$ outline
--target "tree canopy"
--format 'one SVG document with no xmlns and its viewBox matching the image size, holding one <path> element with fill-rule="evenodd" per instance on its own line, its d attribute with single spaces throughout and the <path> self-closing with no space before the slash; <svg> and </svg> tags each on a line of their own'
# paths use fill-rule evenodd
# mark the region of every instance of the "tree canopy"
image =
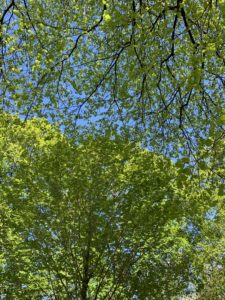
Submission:
<svg viewBox="0 0 225 300">
<path fill-rule="evenodd" d="M 15 0 L 1 0 L 2 14 L 0 19 L 1 33 L 1 89 L 4 108 L 19 112 L 28 118 L 34 115 L 45 116 L 54 120 L 60 120 L 69 131 L 73 130 L 80 120 L 97 118 L 103 119 L 127 129 L 130 135 L 136 138 L 144 135 L 150 145 L 168 152 L 183 148 L 194 152 L 200 138 L 209 137 L 211 127 L 216 127 L 220 135 L 225 121 L 224 110 L 224 34 L 225 4 L 224 0 L 187 0 L 153 1 L 145 0 L 115 1 L 92 0 L 84 1 L 50 0 L 39 1 Z"/>
<path fill-rule="evenodd" d="M 201 177 L 191 177 L 181 171 L 170 159 L 151 152 L 123 139 L 119 136 L 82 136 L 76 145 L 63 135 L 56 127 L 41 119 L 33 119 L 24 123 L 19 118 L 4 114 L 1 120 L 1 184 L 0 188 L 1 206 L 1 242 L 2 246 L 1 261 L 1 293 L 8 299 L 168 299 L 178 299 L 191 282 L 196 285 L 204 282 L 202 267 L 221 263 L 224 240 L 223 222 L 224 208 L 222 204 L 223 196 Z M 217 209 L 218 218 L 210 218 L 211 209 Z M 213 248 L 214 254 L 210 255 Z"/>
<path fill-rule="evenodd" d="M 225 66 L 225 0 L 37 0 L 0 0 L 0 227 L 0 275 L 0 299 L 63 299 L 96 300 L 107 299 L 174 300 L 191 292 L 199 299 L 224 299 L 224 284 L 225 148 Z"/>
</svg>

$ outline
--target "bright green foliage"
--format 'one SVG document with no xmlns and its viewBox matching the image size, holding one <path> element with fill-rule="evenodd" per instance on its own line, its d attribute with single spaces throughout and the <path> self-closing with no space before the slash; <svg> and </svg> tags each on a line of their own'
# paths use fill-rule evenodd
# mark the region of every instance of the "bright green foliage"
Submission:
<svg viewBox="0 0 225 300">
<path fill-rule="evenodd" d="M 45 296 L 63 299 L 144 299 L 176 299 L 191 282 L 195 284 L 199 297 L 207 298 L 223 297 L 222 278 L 214 289 L 215 279 L 224 273 L 224 217 L 225 139 L 224 82 L 225 0 L 113 0 L 0 0 L 0 100 L 1 106 L 0 131 L 0 243 L 2 247 L 0 254 L 0 293 L 7 294 L 7 299 L 41 299 Z M 65 136 L 54 126 L 34 115 L 60 124 Z M 139 142 L 155 152 L 146 151 L 130 140 Z M 3 112 L 15 113 L 23 117 L 24 122 Z M 76 135 L 79 123 L 86 128 L 80 128 L 83 135 Z M 172 163 L 164 154 L 177 161 Z"/>
<path fill-rule="evenodd" d="M 162 148 L 166 151 L 176 150 L 182 145 L 194 150 L 199 138 L 209 136 L 209 120 L 221 131 L 219 123 L 223 122 L 224 110 L 224 73 L 225 7 L 224 0 L 164 0 L 119 0 L 111 1 L 93 0 L 81 1 L 35 0 L 0 0 L 2 12 L 0 18 L 1 48 L 1 73 L 2 79 L 0 86 L 4 109 L 19 111 L 29 117 L 35 114 L 62 121 L 68 130 L 73 130 L 77 119 L 95 116 L 107 118 L 111 122 L 126 127 L 134 126 L 128 132 L 138 138 L 142 134 L 147 135 L 149 143 L 154 147 Z"/>
<path fill-rule="evenodd" d="M 219 246 L 214 245 L 215 253 L 210 257 L 213 238 L 223 242 L 222 236 L 215 235 L 215 230 L 221 219 L 210 221 L 205 217 L 210 208 L 223 202 L 224 198 L 210 188 L 211 183 L 200 181 L 200 177 L 192 177 L 182 172 L 168 159 L 145 150 L 118 136 L 85 136 L 79 138 L 76 144 L 71 142 L 45 120 L 35 118 L 24 123 L 17 118 L 3 114 L 0 122 L 1 138 L 0 148 L 1 166 L 0 171 L 1 227 L 0 236 L 2 247 L 0 289 L 2 294 L 6 294 L 8 299 L 66 299 L 136 299 L 178 299 L 190 281 L 195 283 L 197 287 L 206 263 L 220 258 Z"/>
</svg>

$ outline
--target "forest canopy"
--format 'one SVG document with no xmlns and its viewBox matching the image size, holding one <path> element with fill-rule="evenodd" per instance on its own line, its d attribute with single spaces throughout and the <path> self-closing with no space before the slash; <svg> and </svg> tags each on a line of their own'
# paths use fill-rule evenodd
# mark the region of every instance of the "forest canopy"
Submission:
<svg viewBox="0 0 225 300">
<path fill-rule="evenodd" d="M 4 109 L 21 113 L 27 118 L 37 115 L 60 121 L 69 133 L 73 133 L 74 128 L 91 120 L 103 120 L 103 126 L 118 126 L 136 140 L 141 139 L 151 146 L 164 153 L 181 151 L 184 147 L 189 155 L 195 152 L 201 139 L 216 139 L 222 134 L 225 121 L 224 104 L 224 77 L 225 71 L 224 50 L 225 0 L 175 0 L 159 1 L 141 0 L 117 1 L 89 0 L 85 1 L 53 0 L 49 1 L 1 0 L 2 15 L 0 19 L 1 45 L 1 77 L 0 90 Z"/>
<path fill-rule="evenodd" d="M 225 0 L 219 0 L 30 0 L 0 0 L 0 246 L 0 298 L 12 300 L 34 299 L 49 300 L 71 299 L 82 300 L 123 299 L 180 300 L 192 296 L 199 300 L 225 299 L 224 263 L 225 171 Z"/>
<path fill-rule="evenodd" d="M 67 138 L 54 126 L 42 119 L 34 118 L 26 122 L 4 113 L 1 120 L 1 145 L 0 149 L 1 163 L 1 184 L 0 188 L 1 206 L 1 294 L 8 299 L 169 299 L 176 299 L 187 290 L 192 282 L 197 289 L 205 285 L 204 273 L 222 264 L 224 244 L 224 213 L 223 196 L 218 189 L 212 189 L 214 182 L 206 182 L 205 172 L 200 176 L 189 176 L 169 159 L 143 148 L 118 136 L 114 137 L 98 135 L 81 136 L 76 145 Z"/>
</svg>

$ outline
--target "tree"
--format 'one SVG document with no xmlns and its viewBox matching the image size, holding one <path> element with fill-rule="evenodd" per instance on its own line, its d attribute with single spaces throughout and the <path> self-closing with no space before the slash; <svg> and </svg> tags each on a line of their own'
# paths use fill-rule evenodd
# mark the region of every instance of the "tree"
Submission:
<svg viewBox="0 0 225 300">
<path fill-rule="evenodd" d="M 35 119 L 24 122 L 14 116 L 3 114 L 1 120 L 1 184 L 0 188 L 2 216 L 0 238 L 3 246 L 1 260 L 1 293 L 8 299 L 93 299 L 173 299 L 178 299 L 190 282 L 196 282 L 199 277 L 198 266 L 194 264 L 201 256 L 208 257 L 203 251 L 196 250 L 196 245 L 207 236 L 199 234 L 206 224 L 205 216 L 212 204 L 222 199 L 205 184 L 202 189 L 199 185 L 199 178 L 194 179 L 179 170 L 168 158 L 150 152 L 118 136 L 101 136 L 97 134 L 77 137 L 77 143 L 72 142 L 67 138 L 54 126 L 42 119 Z"/>
<path fill-rule="evenodd" d="M 224 215 L 224 129 L 225 123 L 224 100 L 224 28 L 225 0 L 112 0 L 82 0 L 0 0 L 0 66 L 1 134 L 1 200 L 0 207 L 2 216 L 0 236 L 4 251 L 1 257 L 2 285 L 8 299 L 26 299 L 42 297 L 108 298 L 171 299 L 188 290 L 189 283 L 195 284 L 196 295 L 216 295 L 213 290 L 206 291 L 207 282 L 212 286 L 218 273 L 223 275 Z M 21 119 L 11 115 L 19 115 Z"/>
<path fill-rule="evenodd" d="M 153 147 L 165 152 L 177 151 L 184 147 L 190 152 L 196 151 L 199 139 L 209 135 L 209 121 L 220 133 L 224 124 L 224 47 L 224 19 L 225 5 L 224 0 L 186 0 L 152 1 L 148 0 L 112 1 L 99 0 L 77 1 L 53 1 L 1 0 L 2 13 L 0 18 L 1 34 L 1 74 L 2 78 L 1 85 L 3 109 L 19 112 L 28 118 L 34 115 L 44 116 L 61 121 L 70 133 L 81 119 L 106 118 L 112 123 L 124 127 L 136 140 L 147 136 L 147 142 Z"/>
<path fill-rule="evenodd" d="M 221 265 L 216 271 L 215 269 L 207 274 L 207 277 L 206 282 L 204 288 L 197 299 L 201 300 L 206 299 L 206 300 L 211 299 L 219 300 L 224 298 L 225 294 L 224 284 L 225 285 L 224 279 L 225 277 L 224 270 Z"/>
</svg>

